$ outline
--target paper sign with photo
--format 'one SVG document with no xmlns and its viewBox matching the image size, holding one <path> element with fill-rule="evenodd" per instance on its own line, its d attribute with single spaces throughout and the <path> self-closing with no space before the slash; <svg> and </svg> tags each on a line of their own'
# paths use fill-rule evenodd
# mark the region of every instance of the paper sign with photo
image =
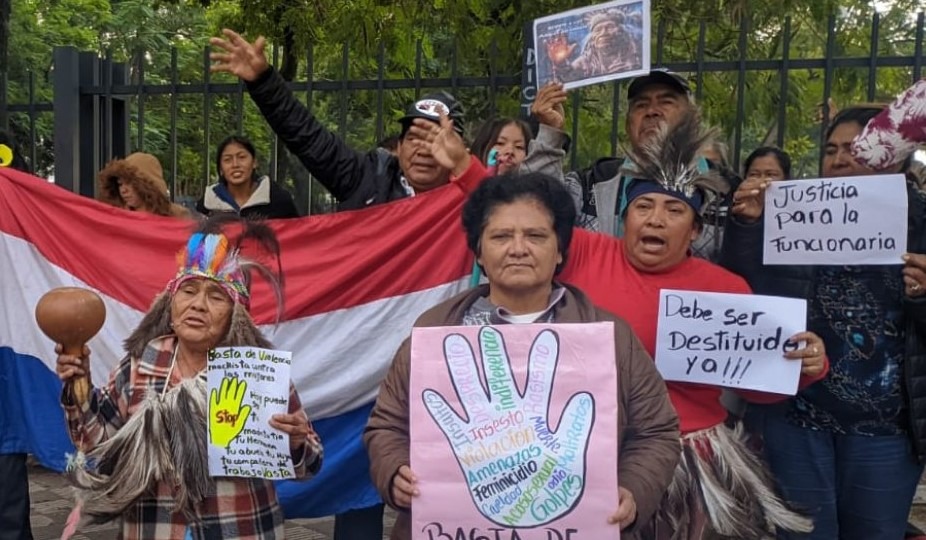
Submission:
<svg viewBox="0 0 926 540">
<path fill-rule="evenodd" d="M 633 77 L 647 73 L 650 69 L 650 0 L 617 0 L 536 19 L 533 27 L 538 89 L 551 82 L 562 82 L 567 89 L 618 79 Z"/>
</svg>

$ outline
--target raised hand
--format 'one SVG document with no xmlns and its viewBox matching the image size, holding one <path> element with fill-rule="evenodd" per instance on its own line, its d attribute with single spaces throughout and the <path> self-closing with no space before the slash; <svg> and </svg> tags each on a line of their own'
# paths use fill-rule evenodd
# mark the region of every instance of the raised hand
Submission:
<svg viewBox="0 0 926 540">
<path fill-rule="evenodd" d="M 739 187 L 733 195 L 733 202 L 732 211 L 735 216 L 743 222 L 748 223 L 753 223 L 759 220 L 762 216 L 764 212 L 765 200 L 765 192 L 770 182 L 765 178 L 749 178 L 742 182 Z"/>
<path fill-rule="evenodd" d="M 230 444 L 241 432 L 244 428 L 250 415 L 251 409 L 249 405 L 241 406 L 247 392 L 247 384 L 244 380 L 239 381 L 238 377 L 230 378 L 225 377 L 222 381 L 218 391 L 213 388 L 210 394 L 208 415 L 209 419 L 209 436 L 211 445 L 227 448 Z"/>
<path fill-rule="evenodd" d="M 414 140 L 415 144 L 423 144 L 427 149 L 429 154 L 437 161 L 439 165 L 451 171 L 453 175 L 460 176 L 469 166 L 471 157 L 465 143 L 459 134 L 454 129 L 452 120 L 441 112 L 439 124 L 432 121 L 421 119 L 415 119 L 409 128 L 406 138 L 406 142 Z"/>
<path fill-rule="evenodd" d="M 264 51 L 266 43 L 264 37 L 259 37 L 253 44 L 244 39 L 241 35 L 229 29 L 223 29 L 224 38 L 210 38 L 210 44 L 225 51 L 210 54 L 210 60 L 213 62 L 209 70 L 213 72 L 225 72 L 230 73 L 245 81 L 251 82 L 255 80 L 269 68 Z"/>
<path fill-rule="evenodd" d="M 564 64 L 571 56 L 577 47 L 579 43 L 569 43 L 568 37 L 565 33 L 561 33 L 546 40 L 545 43 L 547 55 L 554 65 Z"/>
<path fill-rule="evenodd" d="M 424 391 L 422 396 L 425 406 L 450 443 L 468 486 L 471 498 L 481 514 L 494 523 L 506 527 L 535 527 L 555 520 L 571 511 L 581 498 L 586 482 L 586 454 L 595 414 L 595 403 L 591 393 L 579 392 L 570 397 L 555 429 L 549 424 L 550 400 L 558 357 L 558 337 L 552 330 L 543 330 L 531 346 L 528 361 L 528 375 L 523 394 L 518 389 L 501 334 L 490 326 L 479 331 L 479 343 L 488 392 L 484 389 L 470 343 L 460 334 L 449 335 L 444 342 L 444 352 L 453 384 L 465 412 L 461 418 L 443 396 L 430 389 Z"/>
<path fill-rule="evenodd" d="M 565 113 L 563 104 L 567 100 L 568 96 L 561 83 L 553 82 L 546 85 L 540 89 L 531 108 L 532 115 L 537 118 L 540 123 L 562 130 L 565 123 Z"/>
</svg>

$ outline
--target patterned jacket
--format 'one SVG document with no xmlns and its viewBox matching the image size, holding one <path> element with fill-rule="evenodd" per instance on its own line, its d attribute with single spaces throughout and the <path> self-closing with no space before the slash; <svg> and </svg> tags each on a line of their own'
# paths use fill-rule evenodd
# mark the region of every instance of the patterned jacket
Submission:
<svg viewBox="0 0 926 540">
<path fill-rule="evenodd" d="M 285 538 L 283 514 L 272 482 L 268 480 L 225 477 L 216 477 L 213 491 L 197 508 L 198 523 L 188 523 L 182 512 L 173 512 L 175 487 L 165 482 L 159 483 L 154 493 L 139 499 L 123 517 L 120 537 L 126 540 L 177 539 L 192 538 L 196 540 L 269 539 Z M 166 336 L 150 341 L 140 359 L 125 357 L 113 373 L 107 385 L 93 390 L 90 400 L 81 408 L 68 402 L 67 396 L 62 398 L 70 435 L 76 446 L 86 452 L 113 436 L 138 409 L 149 392 L 162 392 L 166 384 L 170 388 L 182 382 L 179 370 L 170 370 L 176 340 L 175 336 Z M 305 454 L 294 459 L 296 478 L 307 478 L 318 472 L 322 463 L 323 449 L 319 437 L 312 431 L 307 439 Z M 291 382 L 289 400 L 289 413 L 305 415 L 299 398 Z"/>
</svg>

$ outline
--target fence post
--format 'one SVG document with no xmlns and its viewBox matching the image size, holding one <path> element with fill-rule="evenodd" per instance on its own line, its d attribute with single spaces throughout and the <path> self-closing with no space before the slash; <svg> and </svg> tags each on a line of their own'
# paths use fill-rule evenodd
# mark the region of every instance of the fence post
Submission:
<svg viewBox="0 0 926 540">
<path fill-rule="evenodd" d="M 53 101 L 55 164 L 54 171 L 56 184 L 73 192 L 78 192 L 80 175 L 80 155 L 79 151 L 81 119 L 79 56 L 77 49 L 73 47 L 56 47 L 53 52 L 53 58 L 55 74 L 53 84 L 54 96 Z"/>
<path fill-rule="evenodd" d="M 9 124 L 8 97 L 7 93 L 8 83 L 7 73 L 0 73 L 0 129 L 7 130 L 9 129 Z"/>
<path fill-rule="evenodd" d="M 93 198 L 95 191 L 95 180 L 97 173 L 102 167 L 102 145 L 101 128 L 102 116 L 101 101 L 99 95 L 91 94 L 78 94 L 79 110 L 75 112 L 79 119 L 79 125 L 75 126 L 80 142 L 74 148 L 78 155 L 78 187 L 81 194 Z M 80 86 L 95 87 L 100 86 L 101 78 L 101 60 L 95 52 L 80 52 L 78 61 L 79 67 L 78 81 Z M 57 130 L 58 117 L 56 112 L 55 125 Z M 56 141 L 56 155 L 59 148 Z"/>
<path fill-rule="evenodd" d="M 121 158 L 132 152 L 130 122 L 131 118 L 130 103 L 130 96 L 121 93 L 112 97 L 112 124 L 110 128 L 112 132 L 112 158 Z M 127 64 L 123 62 L 113 62 L 111 85 L 115 86 L 119 85 L 123 86 L 129 84 L 129 70 Z"/>
</svg>

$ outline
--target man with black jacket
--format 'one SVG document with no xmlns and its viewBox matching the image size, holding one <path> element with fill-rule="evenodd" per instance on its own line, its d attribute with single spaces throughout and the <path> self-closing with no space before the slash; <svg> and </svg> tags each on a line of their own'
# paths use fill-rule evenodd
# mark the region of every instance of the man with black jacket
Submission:
<svg viewBox="0 0 926 540">
<path fill-rule="evenodd" d="M 462 176 L 471 165 L 481 167 L 476 159 L 472 159 L 462 144 L 463 126 L 463 108 L 452 96 L 445 92 L 429 94 L 410 105 L 401 121 L 401 133 L 395 154 L 381 148 L 362 153 L 351 148 L 339 137 L 325 128 L 293 94 L 283 77 L 266 61 L 264 37 L 250 43 L 233 31 L 225 29 L 225 38 L 211 38 L 210 43 L 223 51 L 211 54 L 212 71 L 231 73 L 244 81 L 253 100 L 273 130 L 313 176 L 320 181 L 337 200 L 339 210 L 354 210 L 408 197 L 446 185 L 452 177 Z M 382 537 L 383 504 L 336 515 L 334 540 L 364 540 Z"/>
<path fill-rule="evenodd" d="M 412 196 L 447 184 L 451 177 L 461 175 L 469 164 L 468 158 L 458 171 L 442 167 L 432 152 L 429 140 L 439 129 L 439 121 L 441 113 L 450 119 L 457 134 L 463 135 L 463 108 L 453 96 L 443 91 L 429 94 L 410 105 L 401 121 L 401 135 L 395 155 L 379 148 L 362 154 L 349 147 L 343 140 L 323 126 L 293 94 L 280 74 L 267 61 L 264 53 L 265 41 L 261 37 L 251 44 L 232 30 L 223 30 L 227 39 L 213 38 L 209 42 L 225 52 L 212 53 L 212 71 L 232 73 L 244 81 L 253 100 L 273 130 L 313 176 L 320 181 L 339 203 L 338 210 L 353 210 Z"/>
</svg>

